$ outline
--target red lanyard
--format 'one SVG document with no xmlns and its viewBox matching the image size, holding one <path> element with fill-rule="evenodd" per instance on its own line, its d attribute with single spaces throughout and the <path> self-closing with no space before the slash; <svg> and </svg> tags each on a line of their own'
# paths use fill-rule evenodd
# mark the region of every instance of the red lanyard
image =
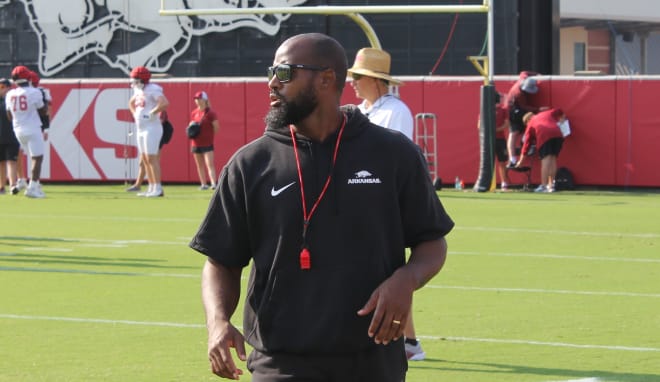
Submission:
<svg viewBox="0 0 660 382">
<path fill-rule="evenodd" d="M 300 254 L 300 265 L 301 269 L 306 270 L 311 268 L 311 260 L 310 253 L 307 247 L 306 240 L 306 233 L 312 217 L 320 202 L 324 196 L 331 181 L 332 176 L 338 153 L 339 146 L 346 122 L 346 116 L 344 113 L 343 117 L 343 121 L 337 137 L 332 160 L 332 167 L 320 194 L 309 212 L 307 212 L 302 171 L 297 148 L 293 125 L 289 126 L 290 132 L 292 139 L 298 174 L 301 194 L 303 214 L 303 231 L 302 235 L 303 239 L 303 247 Z"/>
</svg>

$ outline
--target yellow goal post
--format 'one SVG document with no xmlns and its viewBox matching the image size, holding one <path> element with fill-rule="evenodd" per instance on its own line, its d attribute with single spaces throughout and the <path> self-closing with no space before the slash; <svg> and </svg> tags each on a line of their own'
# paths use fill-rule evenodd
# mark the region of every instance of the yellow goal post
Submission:
<svg viewBox="0 0 660 382">
<path fill-rule="evenodd" d="M 233 8 L 185 9 L 166 8 L 166 0 L 162 0 L 159 12 L 160 16 L 184 16 L 217 15 L 264 14 L 302 14 L 333 15 L 345 15 L 357 23 L 366 35 L 372 47 L 381 48 L 380 42 L 374 30 L 362 14 L 407 14 L 420 13 L 424 14 L 431 13 L 488 13 L 487 23 L 488 43 L 488 56 L 480 59 L 485 62 L 482 67 L 477 66 L 472 58 L 469 58 L 484 77 L 484 83 L 492 83 L 494 70 L 493 59 L 493 25 L 494 21 L 493 12 L 493 0 L 483 0 L 482 5 L 388 5 L 374 5 L 364 6 L 360 5 L 340 6 L 328 6 L 322 5 L 316 6 L 280 7 L 254 8 L 243 8 L 239 7 Z"/>
</svg>

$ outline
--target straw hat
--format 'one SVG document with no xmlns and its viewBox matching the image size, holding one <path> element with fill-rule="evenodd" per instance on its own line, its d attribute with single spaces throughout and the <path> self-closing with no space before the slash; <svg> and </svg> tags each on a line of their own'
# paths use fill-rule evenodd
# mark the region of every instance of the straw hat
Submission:
<svg viewBox="0 0 660 382">
<path fill-rule="evenodd" d="M 395 79 L 390 76 L 390 67 L 391 61 L 390 54 L 382 50 L 373 48 L 362 48 L 357 53 L 353 67 L 348 69 L 349 75 L 353 73 L 370 77 L 382 79 L 388 81 L 393 84 L 400 84 L 401 82 Z"/>
</svg>

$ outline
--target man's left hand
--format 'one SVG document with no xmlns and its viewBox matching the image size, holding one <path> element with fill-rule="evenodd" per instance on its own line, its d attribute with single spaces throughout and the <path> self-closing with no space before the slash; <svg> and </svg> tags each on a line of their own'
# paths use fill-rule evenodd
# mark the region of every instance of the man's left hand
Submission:
<svg viewBox="0 0 660 382">
<path fill-rule="evenodd" d="M 409 314 L 412 301 L 412 295 L 415 289 L 413 279 L 409 277 L 404 269 L 399 269 L 389 278 L 379 285 L 371 295 L 368 301 L 356 314 L 363 316 L 367 315 L 373 312 L 373 316 L 368 331 L 368 335 L 374 339 L 375 343 L 380 344 L 388 344 L 391 340 L 396 340 L 402 336 L 404 328 L 409 318 Z"/>
</svg>

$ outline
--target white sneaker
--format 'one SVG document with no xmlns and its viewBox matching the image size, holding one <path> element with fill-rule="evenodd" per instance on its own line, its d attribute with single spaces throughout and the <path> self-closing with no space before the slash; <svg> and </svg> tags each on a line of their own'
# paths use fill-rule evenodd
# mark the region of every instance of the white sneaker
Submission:
<svg viewBox="0 0 660 382">
<path fill-rule="evenodd" d="M 418 340 L 416 345 L 412 345 L 408 343 L 405 343 L 405 348 L 407 359 L 410 361 L 420 361 L 425 359 L 425 353 L 423 350 L 419 341 Z"/>
<path fill-rule="evenodd" d="M 136 193 L 136 196 L 141 197 L 145 197 L 150 193 L 153 191 L 152 187 L 148 187 L 146 191 L 141 191 Z"/>
<path fill-rule="evenodd" d="M 547 192 L 547 188 L 546 185 L 539 185 L 534 191 L 534 192 L 539 193 L 543 193 Z"/>
<path fill-rule="evenodd" d="M 156 197 L 163 197 L 164 195 L 164 193 L 162 189 L 157 189 L 146 193 L 145 197 L 149 198 Z"/>
<path fill-rule="evenodd" d="M 20 191 L 24 190 L 28 188 L 28 185 L 26 179 L 22 178 L 17 180 L 17 185 L 16 185 L 19 191 Z"/>
<path fill-rule="evenodd" d="M 29 186 L 28 186 L 24 194 L 26 197 L 33 198 L 45 198 L 45 194 L 42 190 L 40 184 L 33 184 Z"/>
</svg>

